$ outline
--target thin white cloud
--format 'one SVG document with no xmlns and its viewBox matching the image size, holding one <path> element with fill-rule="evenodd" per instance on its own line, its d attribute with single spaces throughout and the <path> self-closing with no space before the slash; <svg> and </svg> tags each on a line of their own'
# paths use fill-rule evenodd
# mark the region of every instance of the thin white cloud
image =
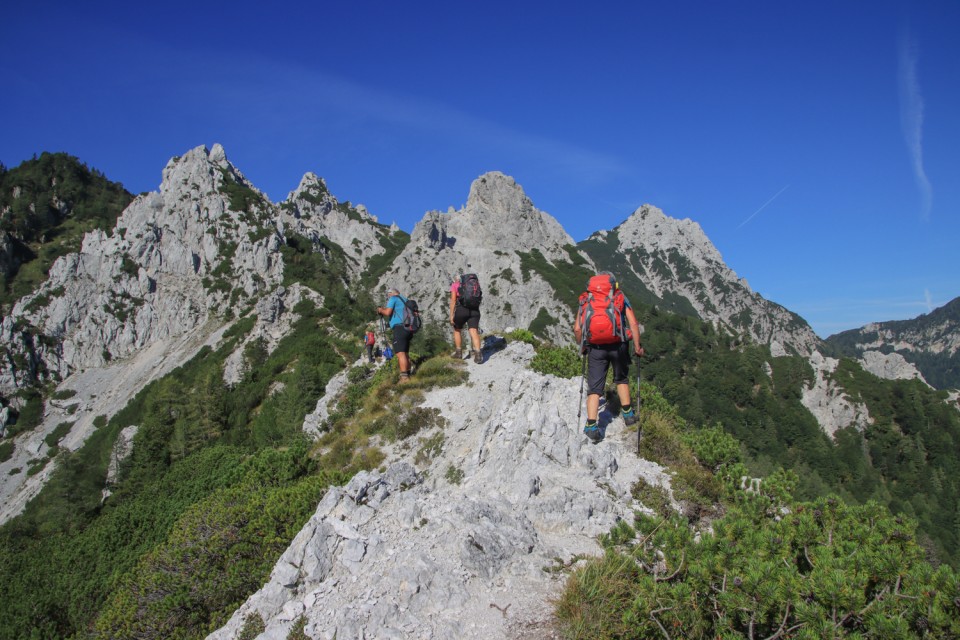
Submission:
<svg viewBox="0 0 960 640">
<path fill-rule="evenodd" d="M 929 289 L 925 289 L 924 293 L 925 295 L 925 299 L 927 307 L 927 311 L 929 312 L 933 311 L 934 307 L 931 294 Z"/>
<path fill-rule="evenodd" d="M 921 195 L 921 218 L 928 221 L 932 206 L 932 187 L 924 169 L 922 140 L 924 113 L 924 104 L 917 75 L 917 47 L 908 33 L 904 33 L 900 39 L 899 48 L 899 67 L 898 72 L 901 126 L 905 141 L 910 157 L 915 179 Z"/>
</svg>

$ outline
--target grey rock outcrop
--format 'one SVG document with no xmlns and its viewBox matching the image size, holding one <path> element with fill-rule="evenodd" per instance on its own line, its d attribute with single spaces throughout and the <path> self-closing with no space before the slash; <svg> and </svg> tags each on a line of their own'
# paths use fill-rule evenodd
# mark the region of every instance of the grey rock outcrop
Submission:
<svg viewBox="0 0 960 640">
<path fill-rule="evenodd" d="M 522 254 L 532 255 L 537 251 L 549 262 L 569 262 L 575 249 L 573 240 L 552 216 L 537 209 L 514 179 L 499 172 L 490 172 L 479 177 L 471 185 L 467 202 L 462 209 L 445 213 L 431 211 L 414 227 L 409 243 L 380 282 L 381 286 L 396 286 L 403 295 L 417 299 L 423 315 L 448 327 L 449 286 L 456 275 L 469 272 L 478 273 L 484 292 L 481 327 L 487 330 L 501 330 L 508 327 L 527 327 L 543 310 L 558 322 L 547 328 L 547 335 L 556 340 L 567 340 L 572 320 L 572 310 L 559 300 L 553 287 L 536 271 L 522 268 Z"/>
<path fill-rule="evenodd" d="M 329 490 L 314 515 L 276 565 L 268 583 L 249 599 L 211 639 L 237 638 L 247 616 L 259 615 L 267 624 L 262 638 L 283 638 L 302 615 L 309 637 L 345 640 L 362 638 L 477 639 L 529 637 L 522 631 L 551 618 L 550 599 L 562 589 L 564 579 L 555 570 L 581 556 L 600 553 L 596 537 L 638 507 L 631 495 L 631 485 L 641 476 L 654 485 L 668 485 L 668 477 L 658 465 L 638 458 L 633 451 L 635 436 L 617 418 L 608 425 L 607 439 L 597 445 L 589 444 L 576 423 L 577 381 L 538 374 L 525 367 L 534 354 L 530 345 L 514 342 L 479 366 L 470 365 L 469 387 L 483 388 L 489 400 L 473 412 L 461 411 L 462 387 L 429 391 L 422 406 L 436 409 L 444 419 L 442 452 L 417 465 L 411 448 L 394 447 L 383 471 L 361 472 L 344 487 Z"/>
<path fill-rule="evenodd" d="M 818 352 L 814 352 L 809 359 L 814 371 L 814 381 L 802 388 L 801 402 L 817 420 L 823 430 L 832 437 L 840 429 L 851 426 L 863 432 L 873 421 L 865 404 L 852 401 L 848 396 L 844 388 L 831 378 L 840 361 L 822 355 Z"/>
<path fill-rule="evenodd" d="M 371 259 L 384 253 L 390 237 L 403 234 L 396 228 L 383 225 L 361 205 L 352 206 L 348 203 L 341 203 L 330 193 L 324 180 L 313 173 L 306 173 L 298 186 L 279 207 L 283 235 L 288 237 L 292 234 L 303 236 L 318 245 L 325 241 L 332 241 L 343 250 L 347 259 L 345 265 L 352 277 L 362 275 Z"/>
<path fill-rule="evenodd" d="M 85 235 L 80 252 L 60 257 L 51 268 L 48 280 L 33 294 L 19 301 L 0 326 L 0 341 L 11 356 L 0 366 L 0 390 L 9 392 L 33 379 L 62 380 L 73 372 L 129 356 L 155 342 L 170 339 L 203 325 L 211 316 L 211 309 L 229 309 L 229 292 L 236 291 L 246 298 L 277 284 L 282 276 L 282 262 L 275 257 L 281 241 L 270 221 L 272 206 L 226 158 L 221 146 L 200 147 L 168 162 L 159 191 L 139 196 L 122 214 L 111 234 L 95 231 Z M 245 210 L 235 211 L 231 192 L 247 196 Z"/>
<path fill-rule="evenodd" d="M 895 352 L 887 354 L 877 351 L 865 351 L 859 360 L 864 370 L 878 377 L 891 380 L 904 379 L 917 379 L 927 384 L 923 377 L 916 367 L 905 359 L 901 354 Z"/>
</svg>

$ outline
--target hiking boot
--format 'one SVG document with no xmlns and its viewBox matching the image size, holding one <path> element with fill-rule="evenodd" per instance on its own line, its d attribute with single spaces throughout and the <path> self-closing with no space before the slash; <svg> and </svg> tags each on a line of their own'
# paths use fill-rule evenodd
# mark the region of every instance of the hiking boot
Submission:
<svg viewBox="0 0 960 640">
<path fill-rule="evenodd" d="M 462 350 L 458 349 L 453 352 L 452 357 L 455 359 L 459 360 L 463 359 L 463 357 Z"/>
<path fill-rule="evenodd" d="M 629 411 L 625 411 L 621 410 L 621 415 L 623 419 L 626 426 L 634 425 L 638 420 L 638 418 L 634 411 L 632 406 Z"/>
<path fill-rule="evenodd" d="M 602 437 L 602 435 L 598 425 L 594 423 L 595 424 L 589 424 L 585 426 L 583 432 L 591 442 L 596 443 L 600 441 Z"/>
<path fill-rule="evenodd" d="M 483 358 L 482 351 L 474 351 L 473 354 L 473 359 L 476 364 L 482 364 L 483 362 Z"/>
</svg>

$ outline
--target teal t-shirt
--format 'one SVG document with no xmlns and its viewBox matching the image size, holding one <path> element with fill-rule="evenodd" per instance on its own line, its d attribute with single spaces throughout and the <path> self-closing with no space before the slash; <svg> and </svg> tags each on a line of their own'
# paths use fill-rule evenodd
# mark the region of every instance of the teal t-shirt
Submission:
<svg viewBox="0 0 960 640">
<path fill-rule="evenodd" d="M 389 321 L 389 327 L 391 328 L 402 324 L 405 303 L 405 299 L 401 296 L 391 296 L 386 303 L 386 308 L 393 308 L 393 313 Z"/>
</svg>

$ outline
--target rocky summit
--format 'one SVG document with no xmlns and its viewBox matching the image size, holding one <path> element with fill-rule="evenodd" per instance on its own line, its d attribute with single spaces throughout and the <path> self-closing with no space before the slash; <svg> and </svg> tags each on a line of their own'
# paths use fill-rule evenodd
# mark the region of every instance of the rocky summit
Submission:
<svg viewBox="0 0 960 640">
<path fill-rule="evenodd" d="M 313 638 L 352 640 L 363 638 L 473 639 L 550 637 L 551 601 L 561 590 L 565 576 L 560 569 L 601 551 L 595 538 L 640 506 L 631 496 L 631 486 L 640 478 L 653 485 L 670 486 L 664 468 L 636 456 L 636 433 L 605 411 L 600 414 L 607 438 L 598 444 L 590 444 L 577 425 L 578 379 L 561 379 L 529 370 L 534 348 L 524 343 L 512 343 L 501 350 L 486 349 L 486 363 L 468 367 L 470 379 L 461 386 L 430 391 L 421 406 L 439 411 L 442 426 L 420 437 L 421 444 L 439 433 L 443 437 L 441 450 L 424 462 L 417 448 L 394 448 L 379 470 L 358 474 L 346 486 L 329 491 L 304 529 L 276 565 L 267 584 L 238 609 L 228 624 L 208 637 L 212 640 L 237 639 L 249 618 L 259 616 L 266 624 L 262 640 L 284 640 L 297 619 L 305 619 L 304 633 Z M 473 411 L 462 411 L 461 401 L 470 388 L 482 390 L 483 399 Z M 325 396 L 317 410 L 331 402 Z"/>
<path fill-rule="evenodd" d="M 538 254 L 549 262 L 569 263 L 575 242 L 552 216 L 537 209 L 514 179 L 499 172 L 490 172 L 476 179 L 470 187 L 467 203 L 461 210 L 444 212 L 430 211 L 415 225 L 409 244 L 394 262 L 393 268 L 381 279 L 381 286 L 396 286 L 406 296 L 416 299 L 425 315 L 444 324 L 448 321 L 449 289 L 453 279 L 464 273 L 476 272 L 485 291 L 481 329 L 498 330 L 509 327 L 527 327 L 542 312 L 554 320 L 545 333 L 556 341 L 568 340 L 573 319 L 572 308 L 560 300 L 554 288 L 540 273 L 525 267 L 525 259 Z"/>
</svg>

